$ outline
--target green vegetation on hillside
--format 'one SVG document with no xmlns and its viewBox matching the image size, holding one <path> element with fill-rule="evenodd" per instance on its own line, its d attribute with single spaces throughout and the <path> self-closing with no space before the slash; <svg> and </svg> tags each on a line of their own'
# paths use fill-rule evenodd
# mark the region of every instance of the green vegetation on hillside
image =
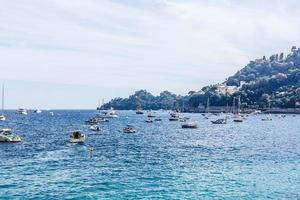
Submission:
<svg viewBox="0 0 300 200">
<path fill-rule="evenodd" d="M 234 75 L 229 77 L 224 83 L 204 87 L 199 91 L 191 91 L 185 96 L 177 95 L 167 91 L 162 92 L 159 96 L 154 96 L 145 90 L 141 90 L 132 95 L 127 98 L 116 98 L 104 105 L 104 108 L 114 107 L 116 109 L 158 109 L 174 109 L 195 108 L 206 105 L 206 102 L 209 97 L 211 106 L 231 106 L 234 97 L 240 96 L 244 107 L 250 107 L 261 108 L 265 107 L 270 103 L 272 107 L 289 108 L 295 107 L 296 103 L 300 101 L 300 48 L 292 47 L 291 53 L 285 57 L 283 53 L 273 55 L 266 59 L 266 57 L 252 61 Z"/>
</svg>

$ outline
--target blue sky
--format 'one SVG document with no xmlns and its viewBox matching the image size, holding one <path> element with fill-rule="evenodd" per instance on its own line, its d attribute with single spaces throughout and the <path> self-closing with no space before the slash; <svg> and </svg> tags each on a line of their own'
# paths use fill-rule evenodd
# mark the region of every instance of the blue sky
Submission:
<svg viewBox="0 0 300 200">
<path fill-rule="evenodd" d="M 228 0 L 210 1 L 194 0 L 141 0 L 137 1 L 115 0 L 46 0 L 42 1 L 36 0 L 0 0 L 0 81 L 6 84 L 6 108 L 14 108 L 23 105 L 29 108 L 94 108 L 97 104 L 98 99 L 108 99 L 118 96 L 125 97 L 139 89 L 146 89 L 156 94 L 166 89 L 179 94 L 185 94 L 191 90 L 199 90 L 203 86 L 221 81 L 241 68 L 250 60 L 282 51 L 288 53 L 291 46 L 300 44 L 300 3 L 295 0 L 277 1 L 251 0 L 246 1 Z"/>
</svg>

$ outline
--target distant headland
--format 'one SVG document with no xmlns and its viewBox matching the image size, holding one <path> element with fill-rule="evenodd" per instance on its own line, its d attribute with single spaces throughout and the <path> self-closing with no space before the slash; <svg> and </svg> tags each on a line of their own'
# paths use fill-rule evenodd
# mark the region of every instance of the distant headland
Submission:
<svg viewBox="0 0 300 200">
<path fill-rule="evenodd" d="M 234 99 L 240 96 L 242 109 L 264 109 L 270 105 L 272 108 L 286 111 L 300 107 L 300 49 L 293 46 L 290 53 L 286 56 L 282 53 L 272 55 L 268 58 L 264 57 L 249 62 L 247 65 L 232 76 L 228 77 L 225 82 L 203 87 L 200 91 L 190 91 L 186 96 L 177 95 L 168 91 L 163 91 L 157 97 L 145 90 L 140 90 L 131 95 L 127 98 L 114 98 L 107 103 L 102 105 L 102 109 L 106 109 L 112 107 L 119 110 L 128 110 L 143 109 L 147 110 L 170 109 L 175 109 L 192 112 L 206 109 L 208 100 L 211 107 L 219 108 L 232 107 L 235 103 Z"/>
</svg>

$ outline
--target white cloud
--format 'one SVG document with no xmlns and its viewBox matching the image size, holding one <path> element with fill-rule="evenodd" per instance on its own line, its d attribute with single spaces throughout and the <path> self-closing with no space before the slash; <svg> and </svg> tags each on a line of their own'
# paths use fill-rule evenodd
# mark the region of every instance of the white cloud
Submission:
<svg viewBox="0 0 300 200">
<path fill-rule="evenodd" d="M 167 89 L 175 92 L 184 93 L 192 89 L 199 89 L 205 84 L 223 80 L 247 63 L 251 59 L 284 50 L 288 50 L 289 46 L 299 44 L 299 6 L 293 1 L 248 1 L 241 2 L 233 0 L 215 1 L 141 1 L 137 4 L 131 1 L 85 0 L 20 1 L 22 0 L 8 1 L 0 0 L 0 53 L 1 71 L 0 78 L 90 85 L 131 89 L 145 88 L 155 91 Z"/>
</svg>

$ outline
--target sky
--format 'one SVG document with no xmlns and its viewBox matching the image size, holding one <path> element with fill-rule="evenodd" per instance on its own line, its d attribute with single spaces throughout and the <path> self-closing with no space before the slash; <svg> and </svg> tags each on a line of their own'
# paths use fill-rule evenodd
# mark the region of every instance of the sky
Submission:
<svg viewBox="0 0 300 200">
<path fill-rule="evenodd" d="M 300 2 L 296 0 L 243 0 L 90 0 L 0 0 L 0 82 L 5 83 L 5 108 L 11 108 L 24 107 L 49 109 L 96 108 L 99 99 L 109 100 L 114 97 L 127 97 L 135 91 L 141 89 L 146 89 L 156 95 L 165 90 L 183 95 L 192 90 L 200 90 L 203 86 L 221 82 L 244 66 L 251 60 L 276 53 L 282 52 L 289 53 L 291 46 L 300 44 Z"/>
</svg>

